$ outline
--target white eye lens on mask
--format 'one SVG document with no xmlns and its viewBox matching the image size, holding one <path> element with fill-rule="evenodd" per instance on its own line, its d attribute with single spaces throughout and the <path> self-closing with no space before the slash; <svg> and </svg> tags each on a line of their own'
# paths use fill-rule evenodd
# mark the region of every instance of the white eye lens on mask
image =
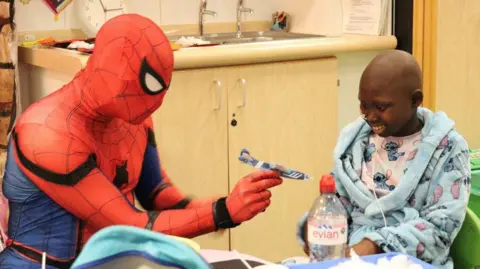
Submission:
<svg viewBox="0 0 480 269">
<path fill-rule="evenodd" d="M 168 88 L 164 80 L 149 64 L 145 57 L 140 68 L 139 81 L 141 86 L 145 93 L 152 95 L 155 95 L 160 93 Z"/>
<path fill-rule="evenodd" d="M 146 86 L 150 92 L 155 93 L 160 91 L 163 90 L 163 87 L 159 81 L 152 75 L 148 72 L 146 72 L 145 75 L 145 82 Z"/>
</svg>

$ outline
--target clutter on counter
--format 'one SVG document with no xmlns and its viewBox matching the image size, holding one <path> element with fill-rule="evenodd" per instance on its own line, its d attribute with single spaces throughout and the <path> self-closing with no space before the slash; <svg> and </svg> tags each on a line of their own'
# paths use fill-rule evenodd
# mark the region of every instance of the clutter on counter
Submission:
<svg viewBox="0 0 480 269">
<path fill-rule="evenodd" d="M 199 38 L 191 37 L 185 37 L 183 36 L 175 42 L 177 44 L 183 47 L 191 46 L 193 45 L 197 45 L 210 44 L 210 42 L 208 41 L 203 40 Z"/>
<path fill-rule="evenodd" d="M 274 31 L 283 31 L 288 32 L 290 28 L 291 16 L 287 13 L 283 11 L 279 11 L 273 14 L 272 15 L 272 23 L 271 30 Z"/>
<path fill-rule="evenodd" d="M 33 41 L 25 41 L 20 44 L 20 46 L 30 48 L 36 47 L 47 48 L 58 48 L 78 51 L 83 53 L 90 54 L 92 53 L 94 48 L 95 42 L 95 38 L 87 38 L 83 39 L 79 38 L 66 40 L 57 40 L 51 37 L 40 39 Z M 173 51 L 178 50 L 181 46 L 172 42 L 170 42 Z"/>
</svg>

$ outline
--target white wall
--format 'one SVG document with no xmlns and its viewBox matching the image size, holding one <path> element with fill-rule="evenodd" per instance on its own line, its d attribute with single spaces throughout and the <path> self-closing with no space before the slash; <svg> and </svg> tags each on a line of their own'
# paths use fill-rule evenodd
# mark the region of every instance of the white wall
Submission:
<svg viewBox="0 0 480 269">
<path fill-rule="evenodd" d="M 129 12 L 142 14 L 159 24 L 194 24 L 198 23 L 198 12 L 200 4 L 200 0 L 124 0 Z M 25 5 L 20 2 L 20 0 L 16 0 L 16 21 L 19 31 L 30 30 L 45 30 L 71 28 L 76 28 L 78 26 L 74 12 L 74 3 L 70 4 L 59 16 L 57 21 L 54 20 L 54 15 L 42 0 L 31 0 L 29 4 Z M 211 22 L 232 22 L 236 20 L 236 8 L 237 0 L 208 0 L 208 4 L 207 8 L 218 13 L 218 17 L 205 16 L 206 23 Z M 276 0 L 245 0 L 245 6 L 254 9 L 255 13 L 251 15 L 245 15 L 244 20 L 251 21 L 258 21 L 271 20 L 272 13 L 276 12 L 275 5 Z"/>
<path fill-rule="evenodd" d="M 249 21 L 258 21 L 271 20 L 272 13 L 282 10 L 290 14 L 292 19 L 291 32 L 297 32 L 330 35 L 342 35 L 342 0 L 244 0 L 246 6 L 255 10 L 254 14 L 245 14 L 243 19 Z M 125 4 L 129 12 L 142 14 L 159 24 L 198 24 L 198 13 L 200 0 L 125 0 Z M 70 4 L 59 16 L 58 21 L 54 21 L 54 16 L 42 0 L 31 0 L 28 5 L 23 5 L 20 0 L 16 0 L 17 24 L 19 30 L 38 30 L 72 28 L 79 28 L 74 11 L 74 3 Z M 234 22 L 236 18 L 236 10 L 237 0 L 208 0 L 208 9 L 218 12 L 218 17 L 205 16 L 206 23 L 213 22 Z"/>
<path fill-rule="evenodd" d="M 342 0 L 276 0 L 274 6 L 275 4 L 276 9 L 287 11 L 292 17 L 291 31 L 296 32 L 334 36 L 342 35 L 343 31 L 342 27 L 343 21 L 343 15 Z M 389 7 L 387 15 L 391 16 L 392 6 Z M 392 26 L 391 21 L 389 16 L 388 29 Z M 391 29 L 387 30 L 387 34 L 391 34 Z"/>
<path fill-rule="evenodd" d="M 194 24 L 198 23 L 198 13 L 200 0 L 161 0 L 161 20 L 162 24 Z M 205 20 L 208 22 L 229 22 L 236 21 L 236 14 L 237 0 L 208 0 L 207 9 L 217 12 L 218 16 L 217 17 L 205 16 Z M 276 0 L 244 0 L 244 6 L 254 9 L 254 14 L 245 15 L 243 19 L 250 21 L 256 21 L 271 20 L 272 13 L 275 13 L 275 8 Z"/>
<path fill-rule="evenodd" d="M 328 35 L 342 35 L 342 9 L 341 0 L 277 0 L 275 6 L 279 9 L 288 12 L 292 17 L 291 32 L 297 32 Z"/>
</svg>

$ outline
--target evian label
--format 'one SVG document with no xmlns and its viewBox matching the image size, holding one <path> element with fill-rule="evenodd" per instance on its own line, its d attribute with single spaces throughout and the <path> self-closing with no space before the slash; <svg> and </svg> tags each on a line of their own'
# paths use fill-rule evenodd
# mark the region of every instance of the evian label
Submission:
<svg viewBox="0 0 480 269">
<path fill-rule="evenodd" d="M 309 220 L 308 225 L 308 241 L 310 245 L 334 245 L 345 244 L 347 241 L 347 233 L 348 235 L 347 226 L 347 222 L 346 218 L 342 217 L 337 219 L 331 224 L 318 224 L 316 220 Z"/>
</svg>

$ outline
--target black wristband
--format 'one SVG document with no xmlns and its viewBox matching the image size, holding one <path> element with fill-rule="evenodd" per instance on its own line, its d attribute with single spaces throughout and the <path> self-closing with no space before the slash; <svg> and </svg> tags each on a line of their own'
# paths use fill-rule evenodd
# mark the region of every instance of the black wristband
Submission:
<svg viewBox="0 0 480 269">
<path fill-rule="evenodd" d="M 230 214 L 226 205 L 226 197 L 224 197 L 219 199 L 213 203 L 213 214 L 214 220 L 216 227 L 217 231 L 219 229 L 226 229 L 235 227 L 239 225 L 234 223 L 233 222 L 231 218 Z"/>
</svg>

